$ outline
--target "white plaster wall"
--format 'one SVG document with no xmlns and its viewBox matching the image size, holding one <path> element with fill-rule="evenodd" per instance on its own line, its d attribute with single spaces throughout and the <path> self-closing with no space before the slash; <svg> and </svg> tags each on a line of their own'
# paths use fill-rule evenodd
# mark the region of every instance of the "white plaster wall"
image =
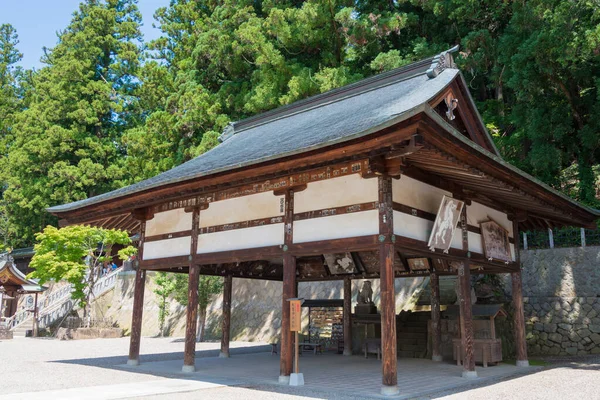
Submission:
<svg viewBox="0 0 600 400">
<path fill-rule="evenodd" d="M 433 226 L 433 222 L 422 218 L 396 211 L 394 210 L 393 215 L 394 234 L 410 238 L 427 242 L 431 233 Z"/>
<path fill-rule="evenodd" d="M 378 210 L 370 210 L 359 212 L 304 220 L 294 221 L 293 230 L 293 243 L 299 243 L 310 242 L 320 240 L 344 238 L 378 234 L 379 230 Z"/>
<path fill-rule="evenodd" d="M 393 201 L 399 203 L 421 210 L 431 213 L 437 214 L 440 205 L 444 195 L 452 197 L 451 193 L 425 183 L 416 180 L 406 176 L 402 176 L 400 180 L 392 179 Z"/>
<path fill-rule="evenodd" d="M 183 237 L 149 242 L 144 243 L 143 258 L 144 260 L 148 260 L 161 258 L 181 256 L 190 254 L 191 242 L 191 236 Z"/>
<path fill-rule="evenodd" d="M 463 249 L 462 238 L 462 230 L 460 227 L 460 221 L 459 221 L 453 236 L 452 241 L 451 247 L 453 248 L 462 250 Z"/>
<path fill-rule="evenodd" d="M 271 191 L 257 194 L 219 201 L 214 202 L 210 204 L 209 208 L 200 212 L 200 227 L 205 227 L 271 217 L 280 216 L 284 214 L 283 203 L 283 196 L 275 196 Z"/>
<path fill-rule="evenodd" d="M 509 237 L 513 237 L 512 222 L 508 220 L 507 215 L 504 213 L 481 204 L 474 202 L 469 206 L 467 206 L 467 219 L 469 224 L 479 227 L 479 223 L 492 219 L 499 224 L 509 232 Z"/>
<path fill-rule="evenodd" d="M 198 254 L 243 249 L 262 247 L 276 245 L 282 245 L 284 241 L 284 223 L 279 224 L 265 225 L 261 226 L 211 233 L 198 235 Z"/>
<path fill-rule="evenodd" d="M 469 247 L 469 251 L 482 254 L 484 253 L 483 248 L 483 244 L 481 235 L 473 232 L 468 232 Z"/>
<path fill-rule="evenodd" d="M 192 229 L 192 213 L 186 213 L 183 208 L 180 208 L 155 214 L 154 218 L 146 222 L 146 236 L 151 236 L 174 232 L 190 230 Z"/>
<path fill-rule="evenodd" d="M 308 183 L 307 188 L 303 191 L 294 194 L 294 213 L 299 213 L 303 212 L 357 204 L 376 201 L 378 200 L 378 179 L 364 179 L 358 174 L 352 175 L 344 176 L 316 182 Z"/>
</svg>

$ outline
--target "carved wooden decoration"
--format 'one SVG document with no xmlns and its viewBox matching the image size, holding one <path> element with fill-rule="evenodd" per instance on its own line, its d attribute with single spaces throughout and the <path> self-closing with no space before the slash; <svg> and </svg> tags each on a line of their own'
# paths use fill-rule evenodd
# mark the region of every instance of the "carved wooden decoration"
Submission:
<svg viewBox="0 0 600 400">
<path fill-rule="evenodd" d="M 458 104 L 458 99 L 456 99 L 452 93 L 453 92 L 448 92 L 448 93 L 444 99 L 446 106 L 447 106 L 446 117 L 451 121 L 455 119 L 454 110 L 457 108 Z"/>
</svg>

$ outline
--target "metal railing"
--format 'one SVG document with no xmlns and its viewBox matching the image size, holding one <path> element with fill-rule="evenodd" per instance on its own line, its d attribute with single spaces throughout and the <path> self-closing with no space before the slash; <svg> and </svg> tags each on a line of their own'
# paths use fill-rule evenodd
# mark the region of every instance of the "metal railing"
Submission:
<svg viewBox="0 0 600 400">
<path fill-rule="evenodd" d="M 600 229 L 590 229 L 566 227 L 560 228 L 522 232 L 519 239 L 520 248 L 525 250 L 530 249 L 547 249 L 573 247 L 600 246 Z"/>
</svg>

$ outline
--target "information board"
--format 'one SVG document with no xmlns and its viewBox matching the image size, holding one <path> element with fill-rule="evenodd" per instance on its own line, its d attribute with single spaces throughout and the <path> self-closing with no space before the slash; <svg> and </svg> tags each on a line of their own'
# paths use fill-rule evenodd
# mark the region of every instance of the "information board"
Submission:
<svg viewBox="0 0 600 400">
<path fill-rule="evenodd" d="M 296 332 L 301 330 L 301 300 L 290 300 L 290 330 Z"/>
</svg>

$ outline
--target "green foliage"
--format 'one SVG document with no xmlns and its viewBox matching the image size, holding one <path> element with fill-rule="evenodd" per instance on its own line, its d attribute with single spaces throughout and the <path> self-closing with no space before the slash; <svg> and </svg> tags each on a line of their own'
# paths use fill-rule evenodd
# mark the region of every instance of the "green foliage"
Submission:
<svg viewBox="0 0 600 400">
<path fill-rule="evenodd" d="M 78 302 L 86 314 L 93 288 L 100 275 L 103 265 L 112 261 L 111 251 L 113 245 L 127 246 L 117 252 L 119 257 L 124 260 L 136 253 L 136 249 L 132 246 L 128 233 L 123 231 L 76 225 L 58 229 L 51 226 L 46 227 L 43 232 L 37 234 L 34 249 L 35 253 L 30 264 L 34 270 L 28 277 L 39 279 L 40 284 L 50 281 L 57 281 L 65 280 L 73 285 L 72 299 Z"/>
<path fill-rule="evenodd" d="M 16 116 L 13 127 L 14 139 L 8 159 L 7 188 L 4 194 L 10 219 L 17 230 L 13 245 L 20 246 L 31 243 L 35 232 L 40 231 L 46 224 L 57 222 L 44 211 L 49 206 L 86 198 L 122 186 L 124 177 L 122 162 L 125 152 L 121 144 L 121 137 L 124 131 L 138 122 L 136 92 L 139 85 L 137 75 L 141 57 L 139 48 L 141 37 L 139 27 L 141 16 L 133 0 L 89 0 L 80 4 L 68 27 L 59 34 L 59 43 L 42 58 L 47 66 L 32 75 L 30 90 L 34 93 L 27 107 Z"/>
<path fill-rule="evenodd" d="M 175 278 L 177 275 L 164 272 L 157 272 L 153 279 L 156 286 L 153 290 L 154 294 L 158 297 L 158 303 L 159 309 L 158 318 L 160 335 L 164 337 L 164 326 L 166 318 L 170 312 L 168 299 L 176 289 L 176 282 Z"/>
<path fill-rule="evenodd" d="M 140 16 L 135 0 L 83 0 L 54 49 L 46 51 L 41 71 L 22 71 L 14 65 L 20 58 L 15 30 L 9 25 L 0 26 L 0 182 L 1 186 L 0 233 L 8 245 L 15 247 L 31 244 L 35 232 L 56 221 L 43 210 L 49 206 L 89 197 L 150 177 L 176 166 L 218 145 L 217 137 L 228 123 L 427 57 L 461 43 L 457 61 L 499 150 L 507 160 L 549 184 L 590 205 L 598 205 L 600 150 L 600 91 L 600 13 L 595 1 L 535 0 L 525 2 L 448 0 L 359 1 L 341 0 L 273 1 L 236 0 L 210 1 L 173 0 L 155 13 L 162 36 L 148 44 L 141 54 Z"/>
</svg>

